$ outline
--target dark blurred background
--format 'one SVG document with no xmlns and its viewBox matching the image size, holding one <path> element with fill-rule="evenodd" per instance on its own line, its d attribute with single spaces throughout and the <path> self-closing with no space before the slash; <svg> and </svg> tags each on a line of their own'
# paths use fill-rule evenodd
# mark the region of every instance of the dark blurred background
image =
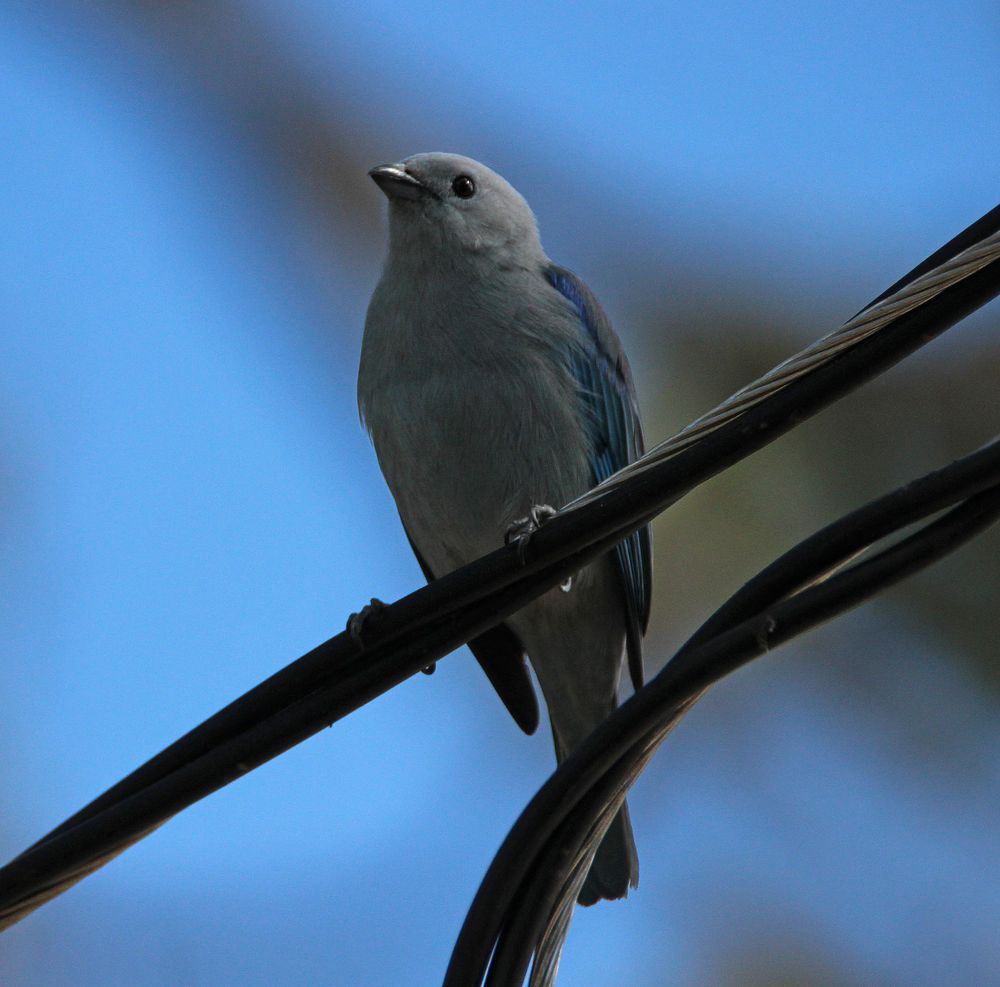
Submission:
<svg viewBox="0 0 1000 987">
<path fill-rule="evenodd" d="M 319 3 L 11 3 L 0 9 L 0 83 L 5 124 L 0 150 L 0 631 L 5 651 L 0 669 L 0 854 L 7 859 L 205 716 L 333 632 L 372 594 L 391 601 L 422 582 L 356 414 L 354 379 L 364 314 L 385 247 L 384 203 L 366 168 L 422 150 L 459 150 L 507 176 L 535 207 L 550 255 L 583 275 L 603 300 L 631 352 L 650 440 L 661 439 L 772 364 L 838 324 L 996 202 L 998 18 L 994 4 L 696 4 Z M 752 665 L 710 693 L 663 748 L 632 796 L 643 883 L 629 901 L 577 913 L 562 968 L 565 985 L 1000 984 L 998 537 L 996 531 L 873 604 Z M 522 737 L 464 650 L 328 731 L 194 807 L 0 940 L 3 985 L 439 984 L 459 923 L 497 844 L 553 763 L 546 732 Z M 850 507 L 976 447 L 999 429 L 995 305 L 866 389 L 687 498 L 657 522 L 650 665 L 656 667 L 717 603 L 778 552 Z"/>
</svg>

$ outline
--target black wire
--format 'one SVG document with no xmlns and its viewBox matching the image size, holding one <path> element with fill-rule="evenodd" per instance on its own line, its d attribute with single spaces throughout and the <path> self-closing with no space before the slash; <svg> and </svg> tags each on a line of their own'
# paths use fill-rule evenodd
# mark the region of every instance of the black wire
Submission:
<svg viewBox="0 0 1000 987">
<path fill-rule="evenodd" d="M 998 205 L 932 254 L 870 302 L 865 308 L 871 307 L 912 282 L 916 278 L 951 259 L 959 253 L 996 232 L 1000 223 L 1000 205 Z"/>
<path fill-rule="evenodd" d="M 705 683 L 695 688 L 698 696 L 721 677 L 720 668 L 736 669 L 776 646 L 854 606 L 959 547 L 1000 517 L 1000 486 L 977 495 L 895 545 L 775 607 L 766 617 L 767 634 L 761 635 L 761 614 L 696 647 L 686 668 L 674 682 L 683 699 L 672 699 L 661 689 L 662 705 L 667 711 L 649 731 L 593 783 L 544 846 L 512 902 L 511 915 L 500 934 L 487 974 L 488 987 L 512 987 L 522 982 L 532 950 L 538 948 L 537 930 L 545 927 L 548 918 L 575 898 L 570 862 L 591 851 L 604 832 L 596 825 L 599 816 L 611 817 L 649 759 L 668 729 L 676 725 L 678 705 L 686 706 L 692 694 L 684 679 L 690 676 Z M 479 984 L 481 976 L 454 983 Z"/>
<path fill-rule="evenodd" d="M 760 615 L 794 590 L 814 580 L 835 565 L 889 534 L 1000 481 L 1000 439 L 964 458 L 881 497 L 839 519 L 792 548 L 746 584 L 704 623 L 649 685 L 621 707 L 625 711 L 639 704 L 645 712 L 656 699 L 649 687 L 682 680 L 692 664 L 704 661 L 703 645 L 748 622 L 767 640 L 767 626 Z M 518 820 L 487 872 L 469 912 L 451 959 L 458 972 L 486 964 L 515 894 L 525 880 L 542 847 L 573 808 L 574 800 L 605 774 L 626 749 L 645 743 L 648 738 L 637 722 L 626 739 L 611 740 L 606 723 L 566 760 Z M 445 987 L 455 987 L 475 982 L 467 972 L 453 977 L 450 966 Z M 670 703 L 688 703 L 693 697 L 670 698 Z M 653 706 L 669 719 L 672 709 Z M 613 718 L 631 715 L 619 712 Z"/>
</svg>

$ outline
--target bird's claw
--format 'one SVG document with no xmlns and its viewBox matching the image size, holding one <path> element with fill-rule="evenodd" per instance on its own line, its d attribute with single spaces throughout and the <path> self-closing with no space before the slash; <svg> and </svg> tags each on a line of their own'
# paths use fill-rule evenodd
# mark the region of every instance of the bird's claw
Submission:
<svg viewBox="0 0 1000 987">
<path fill-rule="evenodd" d="M 347 622 L 346 629 L 358 650 L 364 650 L 363 634 L 365 626 L 372 618 L 376 618 L 387 606 L 377 598 L 372 598 L 370 603 L 364 606 L 360 612 L 352 613 Z"/>
<path fill-rule="evenodd" d="M 386 604 L 376 598 L 372 598 L 370 603 L 362 608 L 360 612 L 352 613 L 348 620 L 346 628 L 353 642 L 360 652 L 364 650 L 363 632 L 366 623 L 373 618 L 377 618 L 380 613 L 386 609 Z M 433 662 L 421 669 L 423 673 L 428 675 L 433 674 L 437 664 Z"/>
<path fill-rule="evenodd" d="M 505 546 L 515 545 L 519 563 L 523 565 L 525 561 L 527 547 L 533 534 L 547 521 L 557 514 L 555 509 L 545 504 L 539 504 L 531 507 L 527 516 L 513 521 L 505 533 Z"/>
</svg>

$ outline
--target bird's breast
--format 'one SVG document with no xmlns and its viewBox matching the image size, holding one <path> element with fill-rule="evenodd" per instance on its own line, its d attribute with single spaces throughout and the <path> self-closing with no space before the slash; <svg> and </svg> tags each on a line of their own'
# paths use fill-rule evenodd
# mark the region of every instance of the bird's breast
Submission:
<svg viewBox="0 0 1000 987">
<path fill-rule="evenodd" d="M 435 571 L 453 567 L 499 546 L 511 521 L 526 514 L 533 504 L 547 503 L 558 508 L 590 486 L 588 458 L 575 389 L 565 369 L 537 352 L 488 366 L 481 359 L 453 360 L 446 369 L 425 358 L 419 366 L 402 368 L 369 397 L 364 411 L 382 469 L 406 527 Z"/>
</svg>

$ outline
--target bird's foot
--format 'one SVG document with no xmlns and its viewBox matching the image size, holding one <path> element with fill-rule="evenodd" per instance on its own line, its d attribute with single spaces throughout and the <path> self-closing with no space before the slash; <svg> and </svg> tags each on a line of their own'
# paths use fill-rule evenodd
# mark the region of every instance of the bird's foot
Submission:
<svg viewBox="0 0 1000 987">
<path fill-rule="evenodd" d="M 346 628 L 353 642 L 360 652 L 365 648 L 363 637 L 365 625 L 373 619 L 377 620 L 378 616 L 386 609 L 386 604 L 376 598 L 372 598 L 370 603 L 363 607 L 361 611 L 351 614 L 348 620 Z M 422 672 L 428 675 L 433 674 L 437 664 L 433 662 L 423 668 Z"/>
<path fill-rule="evenodd" d="M 347 622 L 346 629 L 353 642 L 360 652 L 364 650 L 363 632 L 366 624 L 377 618 L 380 613 L 386 609 L 386 605 L 377 598 L 372 598 L 370 603 L 364 606 L 360 612 L 352 613 Z"/>
<path fill-rule="evenodd" d="M 531 506 L 528 516 L 513 521 L 505 533 L 505 546 L 515 545 L 519 563 L 524 565 L 527 547 L 533 534 L 547 521 L 551 519 L 557 513 L 555 509 L 545 504 Z"/>
</svg>

